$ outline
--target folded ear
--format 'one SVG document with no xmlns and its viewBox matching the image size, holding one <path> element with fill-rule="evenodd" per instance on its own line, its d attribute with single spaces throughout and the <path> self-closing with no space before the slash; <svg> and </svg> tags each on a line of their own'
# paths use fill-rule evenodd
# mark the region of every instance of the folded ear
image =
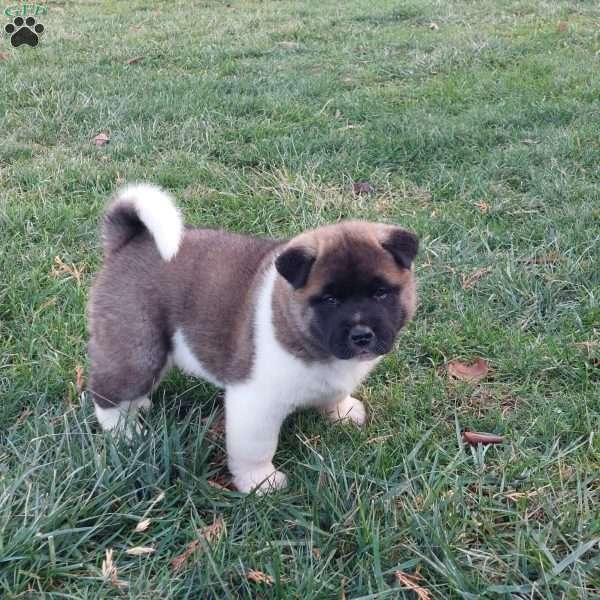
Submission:
<svg viewBox="0 0 600 600">
<path fill-rule="evenodd" d="M 391 253 L 397 263 L 401 268 L 408 269 L 410 268 L 418 252 L 419 242 L 417 236 L 412 233 L 396 227 L 394 227 L 385 233 L 381 243 L 384 248 Z"/>
<path fill-rule="evenodd" d="M 305 285 L 316 257 L 310 250 L 304 247 L 297 246 L 295 247 L 290 247 L 278 256 L 275 262 L 276 270 L 296 289 L 300 288 Z"/>
</svg>

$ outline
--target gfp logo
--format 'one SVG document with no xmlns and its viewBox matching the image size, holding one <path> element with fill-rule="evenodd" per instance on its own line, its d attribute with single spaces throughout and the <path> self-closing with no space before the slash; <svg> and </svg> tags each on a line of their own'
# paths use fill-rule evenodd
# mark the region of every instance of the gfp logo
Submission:
<svg viewBox="0 0 600 600">
<path fill-rule="evenodd" d="M 7 7 L 4 11 L 5 16 L 12 17 L 12 22 L 5 25 L 5 32 L 9 35 L 12 46 L 17 47 L 23 44 L 33 47 L 37 46 L 40 37 L 46 28 L 35 17 L 47 14 L 47 7 L 41 4 L 29 4 L 25 3 Z"/>
</svg>

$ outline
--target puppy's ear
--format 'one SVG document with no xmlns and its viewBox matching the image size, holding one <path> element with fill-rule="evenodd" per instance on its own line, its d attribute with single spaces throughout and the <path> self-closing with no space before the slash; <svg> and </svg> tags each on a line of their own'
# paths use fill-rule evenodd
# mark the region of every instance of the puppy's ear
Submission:
<svg viewBox="0 0 600 600">
<path fill-rule="evenodd" d="M 304 247 L 297 246 L 290 247 L 277 257 L 275 264 L 277 271 L 296 289 L 303 287 L 306 283 L 311 269 L 316 257 L 310 250 Z"/>
<path fill-rule="evenodd" d="M 386 231 L 381 243 L 384 249 L 391 253 L 397 263 L 401 268 L 408 269 L 410 268 L 418 252 L 419 244 L 418 238 L 412 233 L 396 227 L 394 227 Z"/>
</svg>

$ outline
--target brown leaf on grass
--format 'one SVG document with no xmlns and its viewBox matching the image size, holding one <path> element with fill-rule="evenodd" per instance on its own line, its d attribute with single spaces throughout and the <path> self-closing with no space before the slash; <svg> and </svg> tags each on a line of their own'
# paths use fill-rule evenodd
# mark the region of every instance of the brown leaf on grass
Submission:
<svg viewBox="0 0 600 600">
<path fill-rule="evenodd" d="M 526 264 L 531 265 L 542 265 L 553 264 L 561 260 L 560 254 L 556 250 L 552 250 L 546 254 L 529 259 L 526 262 Z"/>
<path fill-rule="evenodd" d="M 464 441 L 472 445 L 476 445 L 480 444 L 484 445 L 493 444 L 498 444 L 503 442 L 503 437 L 493 434 L 479 432 L 463 431 L 463 437 Z"/>
<path fill-rule="evenodd" d="M 17 419 L 16 424 L 16 425 L 20 425 L 21 424 L 28 419 L 28 417 L 32 415 L 32 410 L 29 408 L 25 408 L 21 413 Z"/>
<path fill-rule="evenodd" d="M 395 577 L 399 583 L 406 588 L 416 593 L 419 600 L 430 600 L 431 596 L 429 591 L 417 583 L 423 579 L 418 575 L 410 575 L 400 571 L 395 571 Z"/>
<path fill-rule="evenodd" d="M 171 560 L 171 569 L 175 571 L 179 570 L 186 564 L 189 559 L 197 550 L 201 549 L 201 540 L 205 540 L 210 545 L 220 538 L 225 528 L 225 524 L 222 516 L 218 516 L 213 523 L 213 524 L 204 528 L 198 532 L 198 539 L 194 540 L 187 545 L 183 553 L 177 556 Z"/>
<path fill-rule="evenodd" d="M 468 275 L 463 275 L 462 284 L 462 289 L 469 289 L 474 286 L 477 281 L 488 274 L 492 271 L 492 267 L 484 267 L 475 270 L 467 276 Z"/>
<path fill-rule="evenodd" d="M 126 554 L 133 556 L 140 556 L 147 555 L 151 554 L 155 552 L 155 548 L 151 547 L 136 546 L 126 550 Z"/>
<path fill-rule="evenodd" d="M 146 518 L 137 523 L 136 527 L 135 528 L 135 532 L 143 532 L 147 530 L 151 523 L 151 520 Z"/>
<path fill-rule="evenodd" d="M 93 138 L 93 142 L 97 147 L 103 146 L 109 143 L 110 139 L 110 138 L 106 133 L 102 132 L 98 134 Z"/>
<path fill-rule="evenodd" d="M 566 21 L 558 21 L 557 26 L 557 31 L 559 32 L 563 32 L 568 30 L 568 22 Z"/>
<path fill-rule="evenodd" d="M 127 65 L 131 65 L 135 64 L 139 62 L 145 58 L 144 56 L 138 56 L 130 58 L 126 61 Z"/>
<path fill-rule="evenodd" d="M 142 26 L 140 25 L 132 25 L 130 28 L 131 31 L 137 32 L 141 30 L 142 28 Z"/>
<path fill-rule="evenodd" d="M 369 182 L 363 182 L 357 182 L 353 183 L 352 190 L 354 195 L 366 195 L 371 194 L 376 190 L 371 186 Z"/>
<path fill-rule="evenodd" d="M 62 260 L 58 255 L 54 259 L 54 267 L 51 272 L 52 277 L 59 277 L 64 274 L 75 279 L 79 287 L 81 280 L 81 276 L 86 268 L 84 267 L 79 268 L 74 265 L 69 265 Z"/>
<path fill-rule="evenodd" d="M 312 549 L 312 553 L 314 557 L 316 560 L 320 560 L 321 558 L 321 552 L 319 548 L 313 547 Z"/>
<path fill-rule="evenodd" d="M 84 371 L 82 365 L 77 365 L 75 369 L 76 379 L 76 390 L 78 395 L 81 394 L 84 389 L 85 385 Z"/>
<path fill-rule="evenodd" d="M 480 201 L 476 203 L 475 204 L 475 205 L 483 215 L 489 212 L 491 208 L 490 204 L 484 201 Z"/>
<path fill-rule="evenodd" d="M 117 568 L 113 561 L 112 557 L 113 551 L 112 549 L 106 549 L 106 556 L 105 560 L 103 560 L 101 569 L 103 577 L 113 585 L 118 588 L 121 588 L 129 586 L 127 582 L 118 578 L 118 573 Z"/>
<path fill-rule="evenodd" d="M 262 572 L 257 570 L 249 570 L 245 573 L 246 579 L 254 583 L 263 583 L 270 587 L 273 583 L 273 577 Z"/>
<path fill-rule="evenodd" d="M 449 362 L 447 368 L 449 378 L 474 383 L 480 381 L 486 377 L 489 370 L 487 361 L 482 358 L 478 358 L 475 362 L 470 365 L 457 360 Z"/>
<path fill-rule="evenodd" d="M 0 60 L 8 60 L 10 56 L 9 54 L 4 52 L 0 52 Z"/>
</svg>

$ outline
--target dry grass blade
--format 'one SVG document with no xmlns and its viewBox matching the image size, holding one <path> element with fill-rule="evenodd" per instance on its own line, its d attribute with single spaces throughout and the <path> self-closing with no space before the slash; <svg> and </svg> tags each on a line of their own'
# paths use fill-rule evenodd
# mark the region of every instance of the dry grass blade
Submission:
<svg viewBox="0 0 600 600">
<path fill-rule="evenodd" d="M 268 585 L 266 586 L 271 586 L 273 583 L 273 577 L 262 572 L 257 570 L 248 570 L 245 575 L 248 580 L 255 583 L 262 583 Z"/>
<path fill-rule="evenodd" d="M 174 571 L 181 569 L 195 552 L 201 548 L 201 540 L 205 540 L 209 545 L 212 544 L 219 539 L 224 532 L 225 528 L 225 523 L 222 516 L 218 516 L 213 523 L 213 524 L 204 528 L 198 532 L 199 539 L 194 540 L 187 545 L 183 553 L 182 553 L 171 560 L 171 569 Z"/>
<path fill-rule="evenodd" d="M 147 530 L 151 523 L 151 519 L 143 519 L 137 524 L 135 528 L 135 532 L 143 532 Z"/>
<path fill-rule="evenodd" d="M 554 264 L 561 260 L 559 252 L 555 250 L 553 250 L 544 255 L 537 256 L 526 261 L 526 264 L 531 265 L 543 265 Z"/>
<path fill-rule="evenodd" d="M 122 588 L 127 587 L 128 583 L 125 581 L 118 578 L 118 573 L 117 568 L 112 559 L 113 550 L 109 548 L 106 551 L 105 560 L 103 560 L 101 569 L 103 577 L 113 585 L 118 588 Z"/>
<path fill-rule="evenodd" d="M 75 279 L 79 287 L 81 281 L 81 277 L 86 267 L 78 268 L 74 265 L 69 265 L 62 260 L 58 255 L 54 259 L 54 267 L 51 272 L 53 277 L 59 277 L 65 274 Z"/>
<path fill-rule="evenodd" d="M 82 365 L 77 365 L 75 369 L 76 377 L 76 390 L 78 395 L 81 394 L 84 389 L 85 385 L 84 371 Z"/>
<path fill-rule="evenodd" d="M 133 556 L 140 556 L 147 555 L 151 554 L 155 552 L 155 548 L 151 547 L 136 546 L 126 550 L 126 554 Z"/>
<path fill-rule="evenodd" d="M 474 285 L 478 280 L 487 275 L 492 271 L 492 267 L 485 267 L 477 269 L 467 276 L 463 276 L 462 285 L 462 289 L 469 289 L 474 286 Z"/>
<path fill-rule="evenodd" d="M 447 368 L 449 378 L 474 383 L 482 380 L 487 376 L 489 369 L 487 361 L 482 358 L 478 358 L 475 362 L 470 365 L 457 360 L 449 362 Z"/>
<path fill-rule="evenodd" d="M 398 582 L 406 588 L 416 593 L 417 597 L 421 600 L 430 600 L 431 597 L 430 592 L 417 583 L 417 582 L 421 580 L 421 577 L 416 575 L 409 575 L 400 571 L 396 571 L 395 576 Z"/>
<path fill-rule="evenodd" d="M 144 56 L 137 56 L 129 59 L 126 62 L 127 65 L 132 65 L 137 63 L 144 59 Z"/>
</svg>

